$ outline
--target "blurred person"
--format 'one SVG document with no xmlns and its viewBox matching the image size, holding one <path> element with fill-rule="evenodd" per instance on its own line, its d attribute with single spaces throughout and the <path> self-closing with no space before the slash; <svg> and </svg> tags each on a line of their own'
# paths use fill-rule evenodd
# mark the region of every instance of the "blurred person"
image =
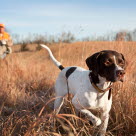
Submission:
<svg viewBox="0 0 136 136">
<path fill-rule="evenodd" d="M 0 24 L 0 55 L 7 54 L 13 53 L 12 52 L 12 48 L 11 47 L 13 44 L 11 37 L 6 31 L 5 33 L 5 25 L 4 24 Z"/>
</svg>

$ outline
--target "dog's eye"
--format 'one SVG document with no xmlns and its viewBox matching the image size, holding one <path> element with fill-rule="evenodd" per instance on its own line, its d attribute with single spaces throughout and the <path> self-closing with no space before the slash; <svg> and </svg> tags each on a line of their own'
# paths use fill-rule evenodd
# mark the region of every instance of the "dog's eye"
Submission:
<svg viewBox="0 0 136 136">
<path fill-rule="evenodd" d="M 110 59 L 106 60 L 104 63 L 105 65 L 109 65 L 112 64 L 112 60 Z"/>
<path fill-rule="evenodd" d="M 121 65 L 125 64 L 124 63 L 124 61 L 120 59 L 119 58 L 118 63 Z"/>
<path fill-rule="evenodd" d="M 111 63 L 111 61 L 107 60 L 107 61 L 103 63 L 106 65 L 110 65 Z"/>
</svg>

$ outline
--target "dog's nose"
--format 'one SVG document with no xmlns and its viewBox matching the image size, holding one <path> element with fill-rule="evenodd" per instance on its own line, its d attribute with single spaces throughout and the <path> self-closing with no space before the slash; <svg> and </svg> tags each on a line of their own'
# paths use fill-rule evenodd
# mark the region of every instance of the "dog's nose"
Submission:
<svg viewBox="0 0 136 136">
<path fill-rule="evenodd" d="M 123 70 L 117 70 L 116 73 L 117 76 L 123 76 L 125 73 L 125 71 Z"/>
</svg>

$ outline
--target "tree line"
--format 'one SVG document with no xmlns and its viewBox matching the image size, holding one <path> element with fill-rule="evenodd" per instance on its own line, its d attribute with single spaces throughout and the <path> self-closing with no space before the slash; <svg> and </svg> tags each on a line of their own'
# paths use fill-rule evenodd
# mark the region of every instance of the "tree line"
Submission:
<svg viewBox="0 0 136 136">
<path fill-rule="evenodd" d="M 111 32 L 111 33 L 100 36 L 94 37 L 93 35 L 81 38 L 80 39 L 76 38 L 76 36 L 70 32 L 63 32 L 60 34 L 56 35 L 40 34 L 32 34 L 30 33 L 26 36 L 25 37 L 18 34 L 13 34 L 12 37 L 15 44 L 38 44 L 43 43 L 47 44 L 48 42 L 48 44 L 57 43 L 63 42 L 64 43 L 71 43 L 77 41 L 136 41 L 136 29 L 135 29 L 132 31 L 123 30 L 116 32 Z"/>
</svg>

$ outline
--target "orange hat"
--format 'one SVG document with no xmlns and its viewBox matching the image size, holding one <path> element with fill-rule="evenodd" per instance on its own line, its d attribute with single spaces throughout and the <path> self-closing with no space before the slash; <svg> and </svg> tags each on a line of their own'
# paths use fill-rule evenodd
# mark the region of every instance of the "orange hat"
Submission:
<svg viewBox="0 0 136 136">
<path fill-rule="evenodd" d="M 0 27 L 3 27 L 4 29 L 5 25 L 4 24 L 0 24 Z"/>
</svg>

